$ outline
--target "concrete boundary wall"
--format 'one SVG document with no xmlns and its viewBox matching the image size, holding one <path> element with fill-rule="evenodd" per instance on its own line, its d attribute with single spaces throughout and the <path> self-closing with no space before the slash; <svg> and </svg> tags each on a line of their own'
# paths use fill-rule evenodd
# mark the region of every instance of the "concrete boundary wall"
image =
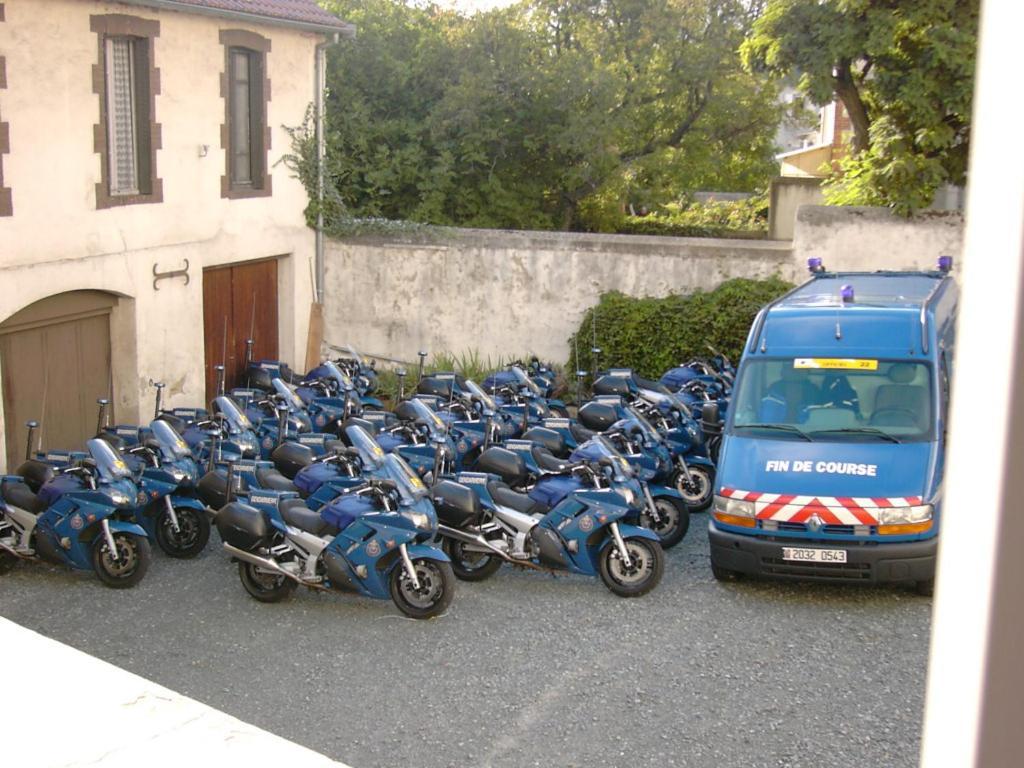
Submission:
<svg viewBox="0 0 1024 768">
<path fill-rule="evenodd" d="M 940 252 L 959 256 L 962 225 L 960 214 L 933 214 L 906 223 L 883 211 L 805 206 L 799 209 L 793 241 L 743 240 L 455 229 L 434 230 L 400 237 L 365 236 L 328 241 L 325 260 L 325 340 L 334 344 L 351 344 L 368 353 L 414 362 L 417 351 L 462 353 L 472 350 L 492 359 L 533 353 L 562 364 L 569 354 L 568 341 L 586 311 L 604 291 L 617 290 L 632 296 L 655 296 L 711 289 L 732 277 L 763 278 L 774 274 L 791 281 L 802 280 L 807 256 L 821 256 L 832 269 L 875 269 L 932 266 Z"/>
</svg>

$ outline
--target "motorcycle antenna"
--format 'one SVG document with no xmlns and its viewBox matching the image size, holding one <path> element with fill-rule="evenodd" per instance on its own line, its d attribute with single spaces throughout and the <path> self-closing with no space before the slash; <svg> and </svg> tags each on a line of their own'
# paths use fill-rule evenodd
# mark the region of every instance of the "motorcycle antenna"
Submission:
<svg viewBox="0 0 1024 768">
<path fill-rule="evenodd" d="M 599 357 L 602 350 L 598 347 L 597 340 L 596 318 L 597 316 L 597 307 L 596 304 L 592 311 L 591 317 L 592 323 L 592 346 L 591 350 L 592 360 L 592 383 L 596 380 L 599 368 Z"/>
<path fill-rule="evenodd" d="M 35 433 L 39 425 L 38 421 L 30 420 L 26 424 L 28 431 L 25 460 L 28 461 L 31 459 L 32 450 L 34 441 Z"/>
<path fill-rule="evenodd" d="M 164 382 L 151 382 L 151 383 L 156 389 L 155 405 L 154 414 L 154 419 L 159 418 L 161 412 L 162 398 L 162 391 L 165 386 Z"/>
<path fill-rule="evenodd" d="M 404 381 L 408 371 L 403 367 L 398 367 L 395 373 L 399 380 L 398 389 L 398 402 L 404 401 Z"/>
<path fill-rule="evenodd" d="M 110 401 L 105 398 L 100 398 L 96 401 L 99 406 L 99 410 L 97 424 L 96 433 L 98 436 L 106 425 L 107 407 Z"/>
<path fill-rule="evenodd" d="M 219 396 L 225 394 L 225 366 L 222 364 L 218 364 L 214 366 L 216 373 L 216 394 Z"/>
<path fill-rule="evenodd" d="M 419 360 L 418 381 L 422 381 L 424 374 L 425 364 L 425 360 L 428 353 L 421 349 L 418 353 Z"/>
<path fill-rule="evenodd" d="M 245 365 L 246 377 L 246 386 L 248 389 L 251 385 L 251 376 L 249 372 L 250 366 L 253 360 L 253 351 L 255 332 L 256 296 L 256 290 L 253 291 L 252 299 L 250 325 L 250 332 L 246 341 Z"/>
</svg>

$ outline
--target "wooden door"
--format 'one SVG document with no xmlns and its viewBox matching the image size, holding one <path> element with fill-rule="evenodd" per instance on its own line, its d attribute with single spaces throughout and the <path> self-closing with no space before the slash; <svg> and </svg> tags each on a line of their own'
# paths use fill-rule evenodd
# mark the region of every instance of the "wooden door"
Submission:
<svg viewBox="0 0 1024 768">
<path fill-rule="evenodd" d="M 227 388 L 239 385 L 244 373 L 245 347 L 247 338 L 254 339 L 254 359 L 278 359 L 278 325 L 277 260 L 265 260 L 257 262 L 207 269 L 203 270 L 206 393 L 208 403 L 216 393 L 216 365 L 224 363 Z"/>
<path fill-rule="evenodd" d="M 14 469 L 24 457 L 27 433 L 25 421 L 40 421 L 40 444 L 47 449 L 82 449 L 85 440 L 95 435 L 97 419 L 97 399 L 103 397 L 113 401 L 109 315 L 115 298 L 98 292 L 83 291 L 65 294 L 36 303 L 18 313 L 0 326 L 0 368 L 2 379 L 7 468 Z"/>
</svg>

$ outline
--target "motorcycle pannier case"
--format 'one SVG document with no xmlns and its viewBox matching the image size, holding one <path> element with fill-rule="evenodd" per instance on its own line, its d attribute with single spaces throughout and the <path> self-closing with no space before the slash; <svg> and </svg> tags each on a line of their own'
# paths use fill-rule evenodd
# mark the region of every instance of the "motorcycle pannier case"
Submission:
<svg viewBox="0 0 1024 768">
<path fill-rule="evenodd" d="M 470 488 L 450 481 L 443 481 L 434 488 L 432 493 L 435 509 L 439 519 L 443 524 L 456 528 L 462 527 L 478 523 L 481 515 L 481 507 L 479 499 Z"/>
<path fill-rule="evenodd" d="M 245 550 L 251 550 L 269 538 L 270 528 L 265 515 L 262 511 L 239 502 L 231 502 L 219 511 L 216 518 L 217 529 L 223 541 L 237 548 Z"/>
</svg>

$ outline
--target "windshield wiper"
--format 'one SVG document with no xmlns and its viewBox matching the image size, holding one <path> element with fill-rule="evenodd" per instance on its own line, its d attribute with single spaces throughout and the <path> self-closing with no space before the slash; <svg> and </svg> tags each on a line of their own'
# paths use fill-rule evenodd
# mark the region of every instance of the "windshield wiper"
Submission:
<svg viewBox="0 0 1024 768">
<path fill-rule="evenodd" d="M 784 424 L 756 423 L 734 425 L 734 429 L 759 429 L 783 431 L 797 435 L 806 441 L 812 442 L 813 438 L 808 434 L 802 430 L 792 425 Z"/>
<path fill-rule="evenodd" d="M 890 442 L 898 444 L 902 442 L 900 439 L 882 430 L 872 427 L 850 427 L 848 428 L 839 428 L 823 430 L 817 430 L 812 433 L 816 435 L 835 434 L 865 434 L 879 437 Z"/>
</svg>

